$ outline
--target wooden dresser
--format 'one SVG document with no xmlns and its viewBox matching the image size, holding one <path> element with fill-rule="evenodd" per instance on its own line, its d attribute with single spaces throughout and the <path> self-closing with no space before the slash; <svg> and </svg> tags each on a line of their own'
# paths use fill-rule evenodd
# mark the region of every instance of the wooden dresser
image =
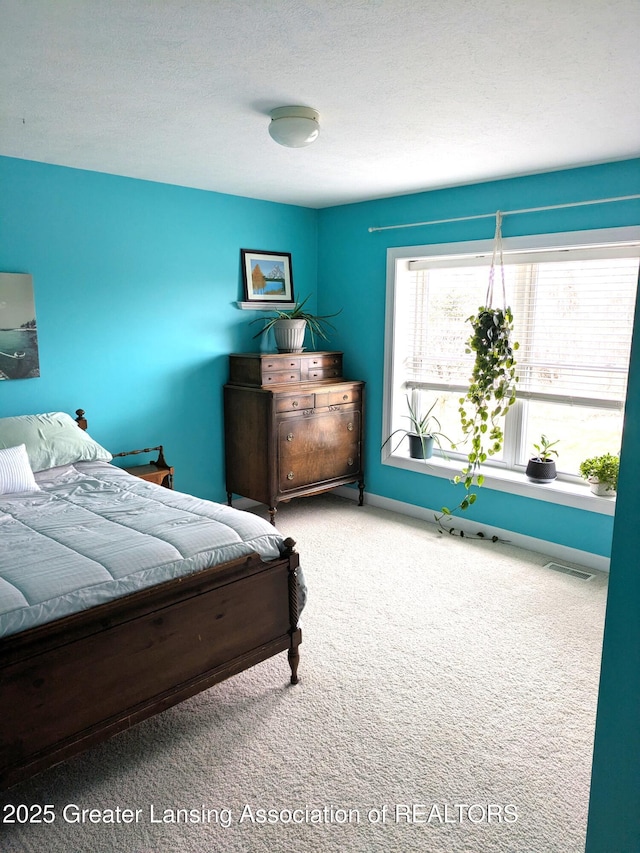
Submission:
<svg viewBox="0 0 640 853">
<path fill-rule="evenodd" d="M 275 524 L 276 506 L 278 502 L 327 490 L 343 484 L 357 482 L 359 486 L 359 505 L 363 504 L 363 418 L 364 382 L 344 379 L 342 373 L 342 352 L 310 352 L 297 354 L 273 354 L 251 353 L 230 355 L 229 383 L 224 386 L 226 486 L 229 506 L 235 493 L 268 505 L 271 522 Z"/>
</svg>

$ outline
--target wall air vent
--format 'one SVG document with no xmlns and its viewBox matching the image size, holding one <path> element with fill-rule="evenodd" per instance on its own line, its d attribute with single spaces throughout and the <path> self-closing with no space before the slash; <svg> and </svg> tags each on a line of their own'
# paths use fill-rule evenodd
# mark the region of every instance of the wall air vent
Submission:
<svg viewBox="0 0 640 853">
<path fill-rule="evenodd" d="M 553 562 L 549 562 L 543 567 L 548 569 L 570 575 L 586 581 L 592 579 L 594 575 L 588 572 L 580 570 L 567 566 Z"/>
</svg>

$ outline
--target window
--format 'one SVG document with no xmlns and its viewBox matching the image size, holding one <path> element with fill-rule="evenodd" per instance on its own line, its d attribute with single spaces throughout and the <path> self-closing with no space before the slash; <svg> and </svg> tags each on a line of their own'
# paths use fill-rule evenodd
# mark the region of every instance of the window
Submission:
<svg viewBox="0 0 640 853">
<path fill-rule="evenodd" d="M 579 464 L 585 457 L 608 451 L 616 454 L 620 447 L 640 257 L 640 228 L 504 239 L 504 276 L 507 302 L 514 314 L 514 338 L 517 342 L 518 399 L 505 419 L 505 442 L 502 452 L 485 465 L 485 472 L 507 477 L 515 471 L 523 480 L 526 463 L 542 433 L 557 440 L 559 482 L 580 484 Z M 402 248 L 389 250 L 384 436 L 407 424 L 406 394 L 415 388 L 427 407 L 437 399 L 436 413 L 444 434 L 456 444 L 462 437 L 458 408 L 460 396 L 466 391 L 474 358 L 464 350 L 472 329 L 466 319 L 485 303 L 493 248 L 491 242 Z M 466 456 L 464 445 L 454 448 L 442 440 L 441 461 L 449 460 L 459 468 Z M 405 441 L 394 454 L 386 448 L 382 460 L 393 465 L 408 457 Z M 496 268 L 494 292 L 501 293 L 500 270 Z"/>
</svg>

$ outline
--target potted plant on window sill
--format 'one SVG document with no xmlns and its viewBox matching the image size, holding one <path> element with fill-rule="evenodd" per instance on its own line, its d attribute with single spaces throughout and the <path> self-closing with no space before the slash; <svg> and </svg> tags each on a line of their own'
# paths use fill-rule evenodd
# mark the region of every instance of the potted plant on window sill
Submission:
<svg viewBox="0 0 640 853">
<path fill-rule="evenodd" d="M 553 448 L 560 440 L 551 441 L 543 434 L 538 443 L 533 444 L 535 455 L 530 458 L 527 465 L 525 473 L 528 479 L 532 482 L 542 484 L 552 483 L 557 477 L 556 463 L 552 456 L 558 456 L 558 451 Z"/>
<path fill-rule="evenodd" d="M 619 456 L 608 453 L 589 458 L 580 463 L 579 469 L 581 476 L 589 482 L 592 493 L 600 496 L 615 497 L 617 493 L 617 487 L 619 467 Z"/>
<path fill-rule="evenodd" d="M 304 351 L 304 341 L 306 330 L 309 330 L 312 346 L 315 350 L 316 337 L 328 341 L 328 330 L 334 328 L 328 319 L 337 316 L 340 311 L 327 315 L 315 315 L 303 309 L 309 298 L 309 294 L 300 302 L 296 302 L 291 309 L 278 310 L 270 317 L 260 317 L 250 322 L 262 322 L 263 326 L 253 338 L 257 338 L 273 329 L 277 350 L 282 353 L 295 353 Z"/>
<path fill-rule="evenodd" d="M 414 389 L 410 397 L 406 394 L 407 407 L 410 414 L 402 416 L 410 420 L 410 429 L 400 428 L 393 431 L 382 444 L 382 449 L 399 433 L 400 438 L 391 452 L 395 451 L 406 436 L 409 442 L 409 454 L 412 459 L 428 459 L 432 457 L 435 443 L 441 450 L 441 439 L 445 439 L 453 447 L 455 446 L 448 437 L 442 433 L 440 420 L 432 413 L 439 400 L 435 400 L 423 416 L 420 412 L 420 399 L 418 390 Z"/>
</svg>

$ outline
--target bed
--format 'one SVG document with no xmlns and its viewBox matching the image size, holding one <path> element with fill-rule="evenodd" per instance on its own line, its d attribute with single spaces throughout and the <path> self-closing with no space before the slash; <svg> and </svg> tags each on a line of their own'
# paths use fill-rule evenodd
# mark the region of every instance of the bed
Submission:
<svg viewBox="0 0 640 853">
<path fill-rule="evenodd" d="M 0 788 L 4 789 L 274 655 L 287 651 L 292 685 L 296 683 L 301 639 L 299 616 L 306 592 L 294 541 L 284 538 L 265 520 L 247 512 L 200 499 L 137 478 L 112 464 L 110 454 L 90 437 L 80 409 L 77 421 L 61 412 L 0 419 Z"/>
</svg>

